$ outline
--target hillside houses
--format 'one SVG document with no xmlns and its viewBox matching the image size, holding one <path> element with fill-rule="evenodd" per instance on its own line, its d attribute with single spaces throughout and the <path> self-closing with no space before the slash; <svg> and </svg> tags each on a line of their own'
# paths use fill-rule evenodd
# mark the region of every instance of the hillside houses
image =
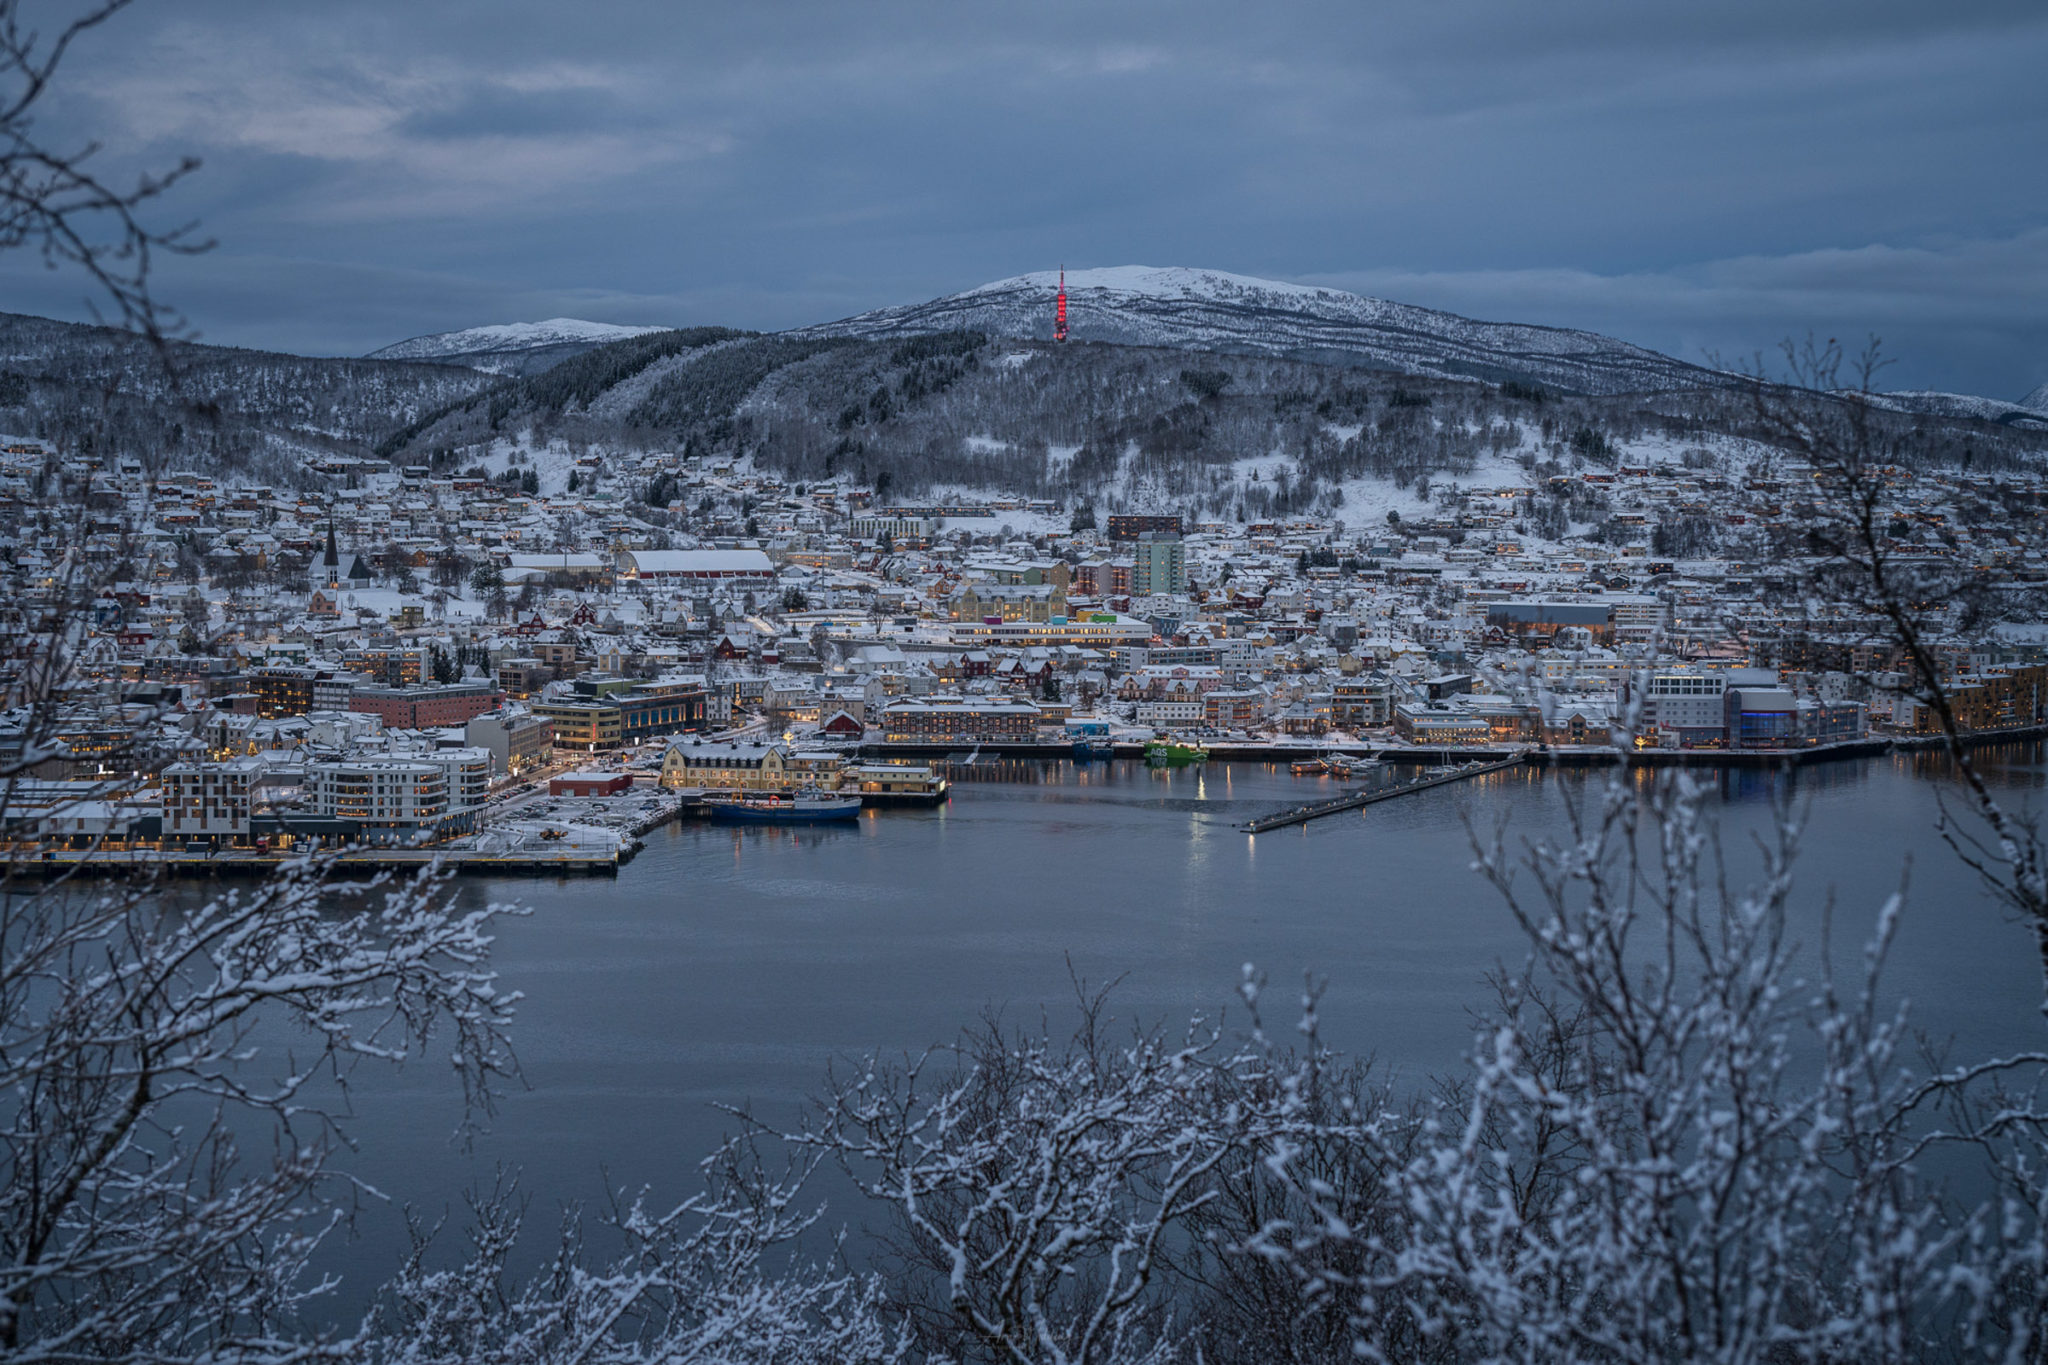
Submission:
<svg viewBox="0 0 2048 1365">
<path fill-rule="evenodd" d="M 1799 530 L 1815 495 L 1811 473 L 1781 458 L 1742 464 L 1623 455 L 1612 466 L 1538 470 L 1436 491 L 1427 515 L 1357 524 L 1330 514 L 1242 523 L 1119 510 L 1127 537 L 1079 530 L 1043 499 L 932 500 L 880 508 L 846 477 L 799 488 L 746 466 L 651 450 L 556 462 L 538 494 L 524 491 L 526 464 L 396 470 L 359 462 L 293 489 L 190 474 L 149 475 L 147 461 L 23 447 L 0 464 L 0 523 L 7 555 L 0 670 L 8 710 L 0 744 L 26 753 L 25 701 L 57 698 L 60 723 L 33 754 L 37 780 L 110 783 L 107 812 L 190 807 L 184 792 L 136 778 L 131 745 L 194 766 L 201 830 L 247 838 L 266 803 L 341 835 L 339 788 L 308 765 L 343 763 L 372 786 L 457 751 L 482 753 L 488 783 L 504 786 L 571 763 L 636 759 L 667 771 L 688 744 L 854 745 L 1056 743 L 1076 724 L 1135 735 L 1188 730 L 1282 743 L 1792 746 L 1927 729 L 1931 718 L 1898 697 L 1902 666 L 1866 622 L 1817 616 L 1799 596 Z M 1979 576 L 2020 605 L 1961 625 L 1940 656 L 1973 727 L 2016 730 L 2048 720 L 2048 639 L 2017 618 L 2048 578 L 2039 524 L 2048 500 L 2037 476 L 1895 470 L 1884 530 L 1898 563 Z M 401 813 L 408 839 L 467 826 L 454 796 Z M 1142 592 L 1136 550 L 1173 567 L 1171 590 Z M 51 677 L 48 642 L 59 632 L 78 643 Z"/>
</svg>

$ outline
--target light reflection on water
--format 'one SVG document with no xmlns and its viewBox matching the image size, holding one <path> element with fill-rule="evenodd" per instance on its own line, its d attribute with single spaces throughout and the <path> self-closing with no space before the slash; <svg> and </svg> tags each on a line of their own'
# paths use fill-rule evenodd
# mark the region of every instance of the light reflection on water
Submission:
<svg viewBox="0 0 2048 1365">
<path fill-rule="evenodd" d="M 1481 974 L 1523 952 L 1497 897 L 1472 874 L 1468 826 L 1505 820 L 1510 841 L 1561 833 L 1565 800 L 1589 797 L 1587 772 L 1513 769 L 1253 839 L 1236 828 L 1245 820 L 1357 785 L 1293 777 L 1280 765 L 1211 765 L 1155 771 L 1141 764 L 1008 763 L 1002 781 L 959 781 L 946 808 L 871 812 L 845 826 L 738 828 L 688 822 L 661 830 L 616 880 L 468 882 L 464 900 L 523 900 L 534 913 L 502 925 L 496 957 L 505 987 L 526 993 L 515 1035 L 530 1089 L 506 1097 L 494 1130 L 468 1155 L 445 1141 L 456 1114 L 447 1079 L 429 1066 L 361 1076 L 356 1094 L 359 1172 L 391 1193 L 439 1208 L 501 1162 L 525 1169 L 526 1188 L 547 1201 L 594 1198 L 604 1184 L 681 1192 L 695 1160 L 731 1121 L 711 1106 L 749 1103 L 786 1120 L 834 1060 L 875 1048 L 896 1053 L 944 1040 L 992 1006 L 1025 1024 L 1073 999 L 1068 967 L 1093 981 L 1123 975 L 1117 1007 L 1125 1017 L 1183 1019 L 1233 1001 L 1240 963 L 1255 961 L 1290 1000 L 1304 970 L 1330 980 L 1322 1009 L 1331 1042 L 1413 1077 L 1454 1064 L 1468 1045 Z M 1916 754 L 1803 768 L 1694 771 L 1717 800 L 1724 848 L 1741 869 L 1785 782 L 1810 821 L 1794 937 L 1817 943 L 1817 908 L 1832 887 L 1838 957 L 1849 960 L 1909 854 L 1917 866 L 1890 983 L 1914 1002 L 1916 1020 L 1968 1055 L 2039 1041 L 2038 982 L 2021 934 L 1988 905 L 1932 834 L 1939 761 Z M 2017 796 L 2043 782 L 2039 745 L 1986 755 L 1994 779 Z M 365 1218 L 368 1264 L 396 1246 L 396 1215 Z"/>
</svg>

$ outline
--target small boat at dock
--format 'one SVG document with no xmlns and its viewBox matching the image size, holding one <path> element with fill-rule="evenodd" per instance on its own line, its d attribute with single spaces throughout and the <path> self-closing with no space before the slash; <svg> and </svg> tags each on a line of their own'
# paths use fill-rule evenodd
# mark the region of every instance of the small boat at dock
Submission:
<svg viewBox="0 0 2048 1365">
<path fill-rule="evenodd" d="M 706 802 L 713 820 L 744 823 L 795 823 L 857 819 L 863 804 L 861 797 L 808 789 L 799 791 L 741 793 L 733 795 L 707 796 Z"/>
</svg>

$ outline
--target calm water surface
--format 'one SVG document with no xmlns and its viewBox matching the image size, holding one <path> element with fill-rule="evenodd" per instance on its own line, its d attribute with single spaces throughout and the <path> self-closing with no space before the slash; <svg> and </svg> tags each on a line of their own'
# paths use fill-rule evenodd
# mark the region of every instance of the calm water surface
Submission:
<svg viewBox="0 0 2048 1365">
<path fill-rule="evenodd" d="M 495 962 L 506 987 L 525 993 L 514 1035 L 527 1086 L 506 1095 L 490 1131 L 468 1152 L 449 1141 L 458 1106 L 448 1078 L 429 1066 L 364 1071 L 357 1085 L 354 1170 L 397 1199 L 439 1211 L 502 1165 L 519 1168 L 539 1212 L 619 1186 L 685 1193 L 696 1161 L 732 1123 L 716 1106 L 747 1104 L 771 1118 L 791 1117 L 836 1059 L 941 1042 L 991 1007 L 1024 1024 L 1073 1000 L 1068 965 L 1093 982 L 1120 975 L 1119 1013 L 1176 1021 L 1232 1003 L 1242 963 L 1254 962 L 1283 988 L 1309 970 L 1329 979 L 1324 1012 L 1329 1040 L 1411 1076 L 1454 1065 L 1468 1046 L 1483 973 L 1524 953 L 1497 895 L 1473 874 L 1466 821 L 1506 822 L 1511 840 L 1559 835 L 1567 802 L 1588 796 L 1588 776 L 1514 770 L 1252 839 L 1236 827 L 1245 819 L 1336 790 L 1274 767 L 1234 764 L 1161 771 L 1123 764 L 1008 766 L 1005 781 L 961 782 L 940 810 L 868 812 L 848 827 L 741 828 L 687 822 L 656 831 L 617 880 L 465 882 L 463 898 L 521 901 L 532 913 L 501 925 Z M 1939 782 L 1931 760 L 1902 757 L 1815 766 L 1793 774 L 1708 773 L 1724 843 L 1737 862 L 1771 815 L 1770 792 L 1789 779 L 1810 822 L 1799 874 L 1800 940 L 1817 945 L 1819 907 L 1832 892 L 1842 960 L 1913 861 L 1909 906 L 1889 977 L 1923 1027 L 1952 1040 L 1962 1055 L 2039 1042 L 2039 977 L 2025 936 L 1985 900 L 1932 833 Z M 1986 765 L 2017 801 L 2043 782 L 2038 745 L 1986 756 Z M 399 1234 L 396 1212 L 370 1211 L 350 1260 L 387 1268 Z"/>
</svg>

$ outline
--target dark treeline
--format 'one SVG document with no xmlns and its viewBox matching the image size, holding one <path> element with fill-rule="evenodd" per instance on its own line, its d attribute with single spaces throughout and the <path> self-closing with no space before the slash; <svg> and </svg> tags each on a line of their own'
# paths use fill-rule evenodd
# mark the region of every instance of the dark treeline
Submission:
<svg viewBox="0 0 2048 1365">
<path fill-rule="evenodd" d="M 142 339 L 112 329 L 81 326 L 20 315 L 0 315 L 0 431 L 52 440 L 68 450 L 92 455 L 139 457 L 151 471 L 194 469 L 286 484 L 302 482 L 307 460 L 330 454 L 364 455 L 395 428 L 490 386 L 494 379 L 468 368 L 407 362 L 297 356 L 175 342 L 166 365 Z"/>
</svg>

